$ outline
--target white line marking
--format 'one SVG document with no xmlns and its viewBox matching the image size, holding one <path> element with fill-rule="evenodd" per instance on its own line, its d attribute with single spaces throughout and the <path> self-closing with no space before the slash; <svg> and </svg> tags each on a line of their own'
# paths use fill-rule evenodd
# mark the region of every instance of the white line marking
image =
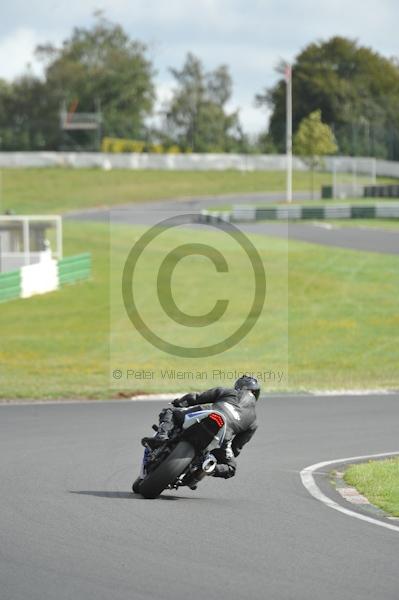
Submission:
<svg viewBox="0 0 399 600">
<path fill-rule="evenodd" d="M 329 230 L 336 229 L 337 227 L 330 223 L 317 222 L 313 222 L 312 224 L 317 227 Z"/>
<path fill-rule="evenodd" d="M 399 451 L 363 456 L 350 457 L 341 459 L 322 462 L 304 468 L 300 473 L 301 480 L 304 486 L 313 497 L 333 509 L 355 518 L 398 532 L 399 532 L 399 526 L 389 524 L 384 522 L 357 512 L 348 509 L 343 507 L 324 494 L 317 485 L 313 476 L 318 469 L 322 469 L 328 466 L 343 463 L 360 461 L 372 458 L 381 458 L 399 455 Z"/>
<path fill-rule="evenodd" d="M 397 391 L 388 389 L 365 389 L 361 390 L 357 389 L 351 390 L 344 390 L 316 390 L 310 393 L 319 396 L 356 396 L 379 395 L 383 394 L 388 395 L 398 392 Z"/>
</svg>

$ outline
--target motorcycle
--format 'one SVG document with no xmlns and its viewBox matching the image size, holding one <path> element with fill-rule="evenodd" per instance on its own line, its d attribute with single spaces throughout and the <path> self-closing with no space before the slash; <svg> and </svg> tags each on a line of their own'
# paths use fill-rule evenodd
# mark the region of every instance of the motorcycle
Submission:
<svg viewBox="0 0 399 600">
<path fill-rule="evenodd" d="M 226 434 L 226 424 L 224 415 L 216 410 L 208 409 L 195 410 L 182 414 L 182 422 L 174 428 L 169 439 L 160 446 L 153 449 L 146 443 L 139 476 L 132 485 L 132 491 L 149 499 L 157 498 L 166 489 L 177 489 L 183 486 L 187 486 L 191 489 L 196 489 L 198 483 L 206 476 L 212 474 L 216 467 L 217 461 L 211 451 L 221 447 Z M 157 431 L 157 426 L 153 424 L 153 429 Z"/>
</svg>

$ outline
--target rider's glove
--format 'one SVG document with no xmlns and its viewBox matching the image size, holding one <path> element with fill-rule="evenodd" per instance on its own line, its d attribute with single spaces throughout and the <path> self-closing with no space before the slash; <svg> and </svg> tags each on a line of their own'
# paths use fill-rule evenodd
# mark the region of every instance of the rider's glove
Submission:
<svg viewBox="0 0 399 600">
<path fill-rule="evenodd" d="M 195 394 L 189 393 L 180 398 L 178 398 L 172 401 L 172 405 L 175 407 L 180 408 L 185 408 L 189 407 L 192 403 L 193 399 L 195 402 L 197 395 Z"/>
<path fill-rule="evenodd" d="M 172 400 L 172 403 L 175 408 L 183 408 L 183 406 L 182 406 L 180 398 L 174 398 L 176 399 Z"/>
<path fill-rule="evenodd" d="M 177 408 L 187 408 L 188 406 L 188 405 L 187 401 L 178 398 L 172 401 L 172 405 Z"/>
</svg>

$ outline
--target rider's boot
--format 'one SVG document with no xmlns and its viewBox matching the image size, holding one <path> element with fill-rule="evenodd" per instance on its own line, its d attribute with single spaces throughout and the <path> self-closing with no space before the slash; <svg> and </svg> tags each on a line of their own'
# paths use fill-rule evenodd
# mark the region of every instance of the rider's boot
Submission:
<svg viewBox="0 0 399 600">
<path fill-rule="evenodd" d="M 152 450 L 160 446 L 166 442 L 169 438 L 170 434 L 174 427 L 173 416 L 173 411 L 170 409 L 166 409 L 161 412 L 160 416 L 160 420 L 158 430 L 154 437 L 144 437 L 142 440 L 142 444 L 145 446 L 149 446 Z"/>
</svg>

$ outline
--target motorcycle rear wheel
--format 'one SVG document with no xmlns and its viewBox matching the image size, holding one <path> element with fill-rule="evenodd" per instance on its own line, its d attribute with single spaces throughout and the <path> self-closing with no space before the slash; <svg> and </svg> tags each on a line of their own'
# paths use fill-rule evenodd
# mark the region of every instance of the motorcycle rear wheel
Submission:
<svg viewBox="0 0 399 600">
<path fill-rule="evenodd" d="M 154 470 L 149 473 L 141 482 L 139 487 L 139 491 L 146 499 L 153 499 L 159 496 L 164 489 L 170 484 L 174 482 L 178 476 L 182 474 L 192 461 L 195 455 L 195 451 L 192 445 L 185 441 L 181 441 L 165 460 Z"/>
</svg>

